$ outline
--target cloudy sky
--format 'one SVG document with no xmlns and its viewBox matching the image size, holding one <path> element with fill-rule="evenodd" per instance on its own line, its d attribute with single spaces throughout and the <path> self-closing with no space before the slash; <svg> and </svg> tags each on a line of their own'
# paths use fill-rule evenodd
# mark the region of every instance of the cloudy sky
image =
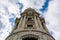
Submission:
<svg viewBox="0 0 60 40">
<path fill-rule="evenodd" d="M 46 25 L 49 30 L 50 34 L 57 40 L 60 40 L 60 0 L 0 0 L 0 40 L 5 40 L 5 39 L 11 32 L 14 27 L 14 24 L 16 17 L 20 17 L 20 13 L 22 13 L 25 9 L 29 8 L 33 8 L 34 9 L 38 12 L 44 17 L 46 21 Z"/>
</svg>

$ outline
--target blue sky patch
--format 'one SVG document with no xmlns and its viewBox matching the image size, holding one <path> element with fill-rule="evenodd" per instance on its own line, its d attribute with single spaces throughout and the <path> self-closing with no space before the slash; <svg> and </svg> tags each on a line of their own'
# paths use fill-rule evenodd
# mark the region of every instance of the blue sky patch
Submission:
<svg viewBox="0 0 60 40">
<path fill-rule="evenodd" d="M 50 1 L 51 0 L 46 0 L 43 6 L 42 5 L 42 9 L 39 10 L 43 12 L 44 12 L 48 10 L 48 5 Z"/>
<path fill-rule="evenodd" d="M 24 4 L 17 2 L 19 3 L 17 3 L 20 10 L 18 11 L 21 12 L 22 11 L 23 5 Z"/>
<path fill-rule="evenodd" d="M 1 36 L 3 32 L 0 32 L 0 36 Z"/>
<path fill-rule="evenodd" d="M 10 20 L 12 27 L 15 21 L 15 18 L 10 18 L 9 20 L 9 22 Z"/>
<path fill-rule="evenodd" d="M 0 29 L 4 27 L 1 21 L 0 22 Z"/>
<path fill-rule="evenodd" d="M 14 18 L 10 18 L 9 21 L 13 23 L 15 21 Z"/>
<path fill-rule="evenodd" d="M 52 31 L 50 31 L 50 34 L 53 35 L 55 33 Z"/>
</svg>

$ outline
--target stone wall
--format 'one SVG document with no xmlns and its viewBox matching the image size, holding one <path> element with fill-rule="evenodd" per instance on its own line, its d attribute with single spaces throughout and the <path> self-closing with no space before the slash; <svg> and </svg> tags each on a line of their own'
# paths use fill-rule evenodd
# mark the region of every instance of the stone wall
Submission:
<svg viewBox="0 0 60 40">
<path fill-rule="evenodd" d="M 24 31 L 21 31 L 13 34 L 9 36 L 6 40 L 21 40 L 26 37 L 34 37 L 39 39 L 37 40 L 55 40 L 51 35 L 38 31 L 33 30 L 27 31 L 28 30 Z"/>
</svg>

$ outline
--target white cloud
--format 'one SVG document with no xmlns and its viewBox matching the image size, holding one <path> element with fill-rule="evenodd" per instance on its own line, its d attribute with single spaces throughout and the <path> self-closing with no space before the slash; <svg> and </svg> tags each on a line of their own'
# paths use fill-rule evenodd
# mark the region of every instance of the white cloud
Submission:
<svg viewBox="0 0 60 40">
<path fill-rule="evenodd" d="M 53 36 L 54 36 L 56 40 L 60 40 L 60 34 L 59 36 L 60 32 L 59 29 L 60 31 L 60 3 L 59 5 L 60 1 L 58 0 L 52 0 L 54 1 L 50 2 L 48 9 L 48 10 L 44 15 L 47 23 L 48 22 L 50 23 L 48 24 L 47 25 L 47 26 L 49 30 L 54 32 Z"/>
<path fill-rule="evenodd" d="M 0 20 L 4 26 L 2 26 L 4 27 L 0 29 L 0 32 L 4 32 L 0 35 L 0 40 L 4 40 L 9 34 L 11 32 L 12 28 L 11 22 L 9 20 L 10 18 L 14 18 L 19 17 L 17 16 L 21 13 L 19 13 L 19 9 L 17 5 L 15 4 L 11 4 L 13 3 L 9 2 L 9 0 L 0 0 Z"/>
<path fill-rule="evenodd" d="M 0 32 L 3 32 L 1 36 L 2 39 L 5 39 L 7 35 L 8 36 L 9 33 L 8 33 L 8 31 L 11 32 L 12 27 L 8 19 L 9 19 L 9 16 L 3 14 L 0 15 L 1 16 L 0 20 L 4 26 L 5 26 L 0 30 Z M 8 33 L 8 34 L 7 33 Z M 1 40 L 1 39 L 0 39 Z"/>
<path fill-rule="evenodd" d="M 20 0 L 19 2 L 23 3 L 24 6 L 23 9 L 22 13 L 26 8 L 30 8 L 30 7 L 37 10 L 43 7 L 41 6 L 44 4 L 45 0 Z"/>
</svg>

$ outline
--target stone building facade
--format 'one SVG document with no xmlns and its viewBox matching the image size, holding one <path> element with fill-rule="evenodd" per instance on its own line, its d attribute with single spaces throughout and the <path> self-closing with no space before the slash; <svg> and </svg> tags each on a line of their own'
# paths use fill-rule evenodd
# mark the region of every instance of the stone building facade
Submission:
<svg viewBox="0 0 60 40">
<path fill-rule="evenodd" d="M 21 12 L 21 17 L 20 18 L 16 18 L 15 23 L 15 27 L 12 31 L 10 35 L 5 39 L 7 40 L 55 40 L 50 34 L 48 31 L 47 27 L 46 27 L 44 18 L 40 16 L 40 14 L 33 9 L 29 8 L 27 9 L 22 13 Z"/>
</svg>

